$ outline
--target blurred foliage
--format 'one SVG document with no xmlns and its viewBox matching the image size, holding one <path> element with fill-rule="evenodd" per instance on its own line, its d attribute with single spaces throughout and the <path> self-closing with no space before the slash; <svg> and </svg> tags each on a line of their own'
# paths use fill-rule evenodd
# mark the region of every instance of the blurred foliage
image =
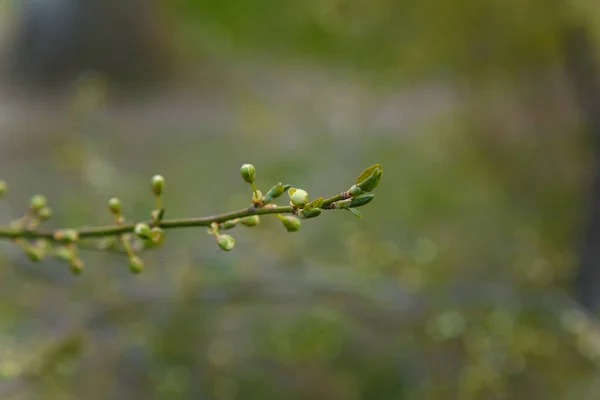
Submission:
<svg viewBox="0 0 600 400">
<path fill-rule="evenodd" d="M 66 128 L 40 152 L 3 164 L 2 178 L 12 182 L 11 206 L 22 204 L 32 186 L 56 200 L 56 224 L 103 223 L 110 217 L 100 212 L 108 196 L 120 194 L 127 214 L 138 217 L 152 207 L 146 177 L 159 171 L 170 181 L 165 200 L 170 217 L 221 211 L 248 201 L 247 186 L 238 180 L 238 165 L 252 160 L 258 169 L 257 182 L 263 189 L 283 179 L 321 196 L 343 188 L 365 165 L 381 162 L 387 173 L 362 221 L 342 212 L 305 224 L 297 234 L 285 235 L 278 221 L 265 218 L 252 233 L 236 229 L 236 252 L 216 252 L 209 236 L 195 230 L 168 235 L 166 248 L 158 251 L 143 275 L 131 278 L 121 257 L 111 254 L 87 254 L 89 268 L 77 279 L 56 264 L 31 265 L 9 254 L 0 270 L 0 390 L 12 391 L 16 398 L 48 398 L 341 399 L 595 399 L 600 385 L 600 326 L 565 295 L 570 285 L 582 220 L 581 211 L 591 164 L 585 134 L 560 69 L 563 61 L 562 35 L 569 23 L 584 24 L 597 36 L 600 8 L 592 2 L 485 2 L 395 1 L 256 2 L 179 0 L 165 3 L 187 50 L 238 67 L 250 58 L 262 60 L 261 73 L 230 78 L 236 88 L 226 104 L 225 125 L 139 133 L 111 121 L 102 105 L 105 87 L 100 81 L 84 81 Z M 282 102 L 263 75 L 276 81 L 282 70 L 308 93 L 297 102 Z M 391 112 L 379 108 L 394 96 L 432 81 L 425 100 L 390 101 Z M 285 68 L 291 60 L 315 68 L 325 76 L 316 82 Z M 416 119 L 385 125 L 386 114 L 419 113 Z M 452 92 L 449 108 L 434 106 L 447 89 Z M 282 86 L 285 97 L 297 96 L 293 86 Z"/>
</svg>

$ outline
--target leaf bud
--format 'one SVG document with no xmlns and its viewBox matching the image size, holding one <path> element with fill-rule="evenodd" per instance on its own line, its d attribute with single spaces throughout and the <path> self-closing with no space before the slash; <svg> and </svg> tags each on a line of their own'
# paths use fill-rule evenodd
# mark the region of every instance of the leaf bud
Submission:
<svg viewBox="0 0 600 400">
<path fill-rule="evenodd" d="M 381 180 L 383 172 L 383 168 L 380 164 L 376 164 L 368 168 L 363 171 L 356 181 L 356 186 L 365 192 L 369 192 L 373 190 L 377 187 Z"/>
<path fill-rule="evenodd" d="M 367 194 L 363 194 L 352 198 L 350 202 L 350 207 L 360 207 L 364 206 L 368 204 L 372 201 L 375 196 L 374 194 L 368 193 Z"/>
<path fill-rule="evenodd" d="M 266 203 L 265 204 L 269 203 L 275 199 L 278 198 L 285 193 L 285 191 L 289 189 L 291 185 L 284 185 L 280 182 L 272 187 L 266 194 L 262 200 Z"/>
<path fill-rule="evenodd" d="M 303 219 L 308 219 L 317 217 L 321 214 L 322 210 L 318 208 L 312 208 L 310 209 L 304 209 L 300 214 Z"/>
</svg>

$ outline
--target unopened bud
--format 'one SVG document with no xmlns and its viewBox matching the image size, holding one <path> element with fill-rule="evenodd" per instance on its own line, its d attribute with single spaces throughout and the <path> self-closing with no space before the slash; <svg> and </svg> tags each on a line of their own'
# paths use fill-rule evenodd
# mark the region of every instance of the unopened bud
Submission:
<svg viewBox="0 0 600 400">
<path fill-rule="evenodd" d="M 156 246 L 160 245 L 164 241 L 165 233 L 163 229 L 159 227 L 155 227 L 150 230 L 150 239 Z"/>
<path fill-rule="evenodd" d="M 262 193 L 260 190 L 256 190 L 253 194 L 252 198 L 252 202 L 255 204 L 257 204 L 261 202 L 263 197 Z"/>
<path fill-rule="evenodd" d="M 134 232 L 137 237 L 141 239 L 147 239 L 149 238 L 151 233 L 151 229 L 147 224 L 143 223 L 137 223 L 134 229 Z"/>
<path fill-rule="evenodd" d="M 361 188 L 356 185 L 354 185 L 348 190 L 348 194 L 351 196 L 357 196 L 362 194 L 365 193 Z"/>
<path fill-rule="evenodd" d="M 108 208 L 111 214 L 115 215 L 115 216 L 120 214 L 121 210 L 121 202 L 119 198 L 115 197 L 109 199 L 108 204 Z"/>
<path fill-rule="evenodd" d="M 154 194 L 158 196 L 161 195 L 164 189 L 165 184 L 165 180 L 163 176 L 159 175 L 154 175 L 151 180 L 152 190 Z"/>
<path fill-rule="evenodd" d="M 59 230 L 54 233 L 54 240 L 61 242 L 70 243 L 77 241 L 79 239 L 79 235 L 77 231 L 72 229 L 68 229 L 66 230 Z"/>
<path fill-rule="evenodd" d="M 222 234 L 217 237 L 217 242 L 220 248 L 225 251 L 229 251 L 233 249 L 235 245 L 235 239 L 231 236 L 226 234 Z"/>
<path fill-rule="evenodd" d="M 222 223 L 216 228 L 221 229 L 225 230 L 230 229 L 236 226 L 240 221 L 240 219 L 238 218 L 234 218 L 236 219 L 229 220 Z"/>
<path fill-rule="evenodd" d="M 254 182 L 255 178 L 255 167 L 251 164 L 243 164 L 240 169 L 240 173 L 244 181 L 251 184 Z"/>
<path fill-rule="evenodd" d="M 301 221 L 297 218 L 293 216 L 285 216 L 282 220 L 282 222 L 284 226 L 288 232 L 295 232 L 299 230 L 301 226 Z"/>
<path fill-rule="evenodd" d="M 75 275 L 80 275 L 83 271 L 84 265 L 81 259 L 77 258 L 71 260 L 69 267 L 70 271 Z"/>
<path fill-rule="evenodd" d="M 31 262 L 38 262 L 42 260 L 44 257 L 44 253 L 43 249 L 33 246 L 27 246 L 23 248 L 25 253 Z"/>
<path fill-rule="evenodd" d="M 56 257 L 64 261 L 71 262 L 74 258 L 74 252 L 70 249 L 67 247 L 63 246 L 56 249 L 55 254 Z"/>
<path fill-rule="evenodd" d="M 244 225 L 250 227 L 252 227 L 258 225 L 260 221 L 260 219 L 258 215 L 251 215 L 253 216 L 249 216 L 242 218 L 240 222 Z"/>
<path fill-rule="evenodd" d="M 45 196 L 41 195 L 34 195 L 30 200 L 30 207 L 32 211 L 38 212 L 47 205 L 47 199 Z"/>
<path fill-rule="evenodd" d="M 38 215 L 39 219 L 43 221 L 51 218 L 53 213 L 51 208 L 47 207 L 43 207 L 43 208 L 39 210 Z"/>
<path fill-rule="evenodd" d="M 129 258 L 129 269 L 132 273 L 136 274 L 140 273 L 144 269 L 144 265 L 143 260 L 138 256 L 134 255 Z"/>
<path fill-rule="evenodd" d="M 290 188 L 288 192 L 290 197 L 291 203 L 292 205 L 296 207 L 300 207 L 304 205 L 308 202 L 308 193 L 302 189 Z"/>
</svg>

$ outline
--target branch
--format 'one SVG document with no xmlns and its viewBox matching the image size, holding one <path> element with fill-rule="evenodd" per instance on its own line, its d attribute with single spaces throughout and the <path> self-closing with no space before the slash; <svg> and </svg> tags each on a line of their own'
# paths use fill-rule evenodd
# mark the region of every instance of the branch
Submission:
<svg viewBox="0 0 600 400">
<path fill-rule="evenodd" d="M 301 219 L 311 219 L 319 216 L 323 210 L 348 210 L 360 219 L 361 213 L 356 209 L 370 203 L 374 197 L 370 192 L 378 185 L 382 178 L 383 170 L 380 164 L 376 164 L 363 171 L 354 184 L 347 190 L 327 199 L 319 197 L 309 202 L 309 197 L 306 191 L 277 183 L 264 196 L 255 184 L 255 168 L 250 164 L 244 164 L 240 170 L 241 176 L 252 188 L 251 206 L 240 210 L 211 216 L 176 219 L 163 219 L 165 212 L 162 196 L 166 180 L 158 174 L 151 179 L 151 188 L 156 200 L 155 209 L 150 213 L 151 219 L 141 222 L 125 223 L 121 201 L 117 198 L 108 199 L 108 208 L 114 219 L 114 224 L 107 226 L 79 228 L 67 228 L 52 230 L 39 230 L 39 225 L 52 217 L 52 211 L 48 206 L 46 197 L 39 195 L 32 196 L 27 212 L 20 218 L 12 222 L 10 227 L 0 228 L 0 239 L 11 240 L 22 248 L 31 261 L 38 262 L 48 256 L 56 257 L 68 262 L 72 272 L 78 274 L 83 270 L 83 263 L 78 256 L 79 241 L 86 239 L 103 239 L 95 248 L 99 250 L 113 250 L 120 245 L 128 257 L 130 270 L 135 273 L 140 272 L 143 268 L 143 262 L 137 254 L 145 249 L 160 246 L 164 239 L 164 230 L 171 229 L 197 227 L 209 227 L 208 233 L 214 236 L 219 247 L 226 252 L 232 250 L 235 244 L 233 237 L 220 231 L 231 229 L 240 224 L 249 227 L 256 226 L 260 221 L 259 217 L 265 215 L 276 215 L 288 232 L 297 232 L 301 226 Z M 286 206 L 278 206 L 272 203 L 287 192 L 291 203 Z M 0 180 L 0 198 L 7 190 L 7 184 Z M 84 243 L 81 248 L 90 249 Z"/>
<path fill-rule="evenodd" d="M 245 217 L 274 214 L 293 214 L 294 207 L 290 206 L 283 206 L 263 208 L 258 208 L 253 206 L 248 208 L 226 213 L 204 217 L 183 218 L 177 219 L 166 219 L 156 223 L 151 220 L 142 222 L 150 226 L 155 226 L 165 230 L 170 229 L 192 227 L 209 227 L 214 223 L 221 223 L 232 220 Z M 42 230 L 28 230 L 24 228 L 10 229 L 12 228 L 0 228 L 0 238 L 9 239 L 23 238 L 26 239 L 46 239 L 55 241 L 55 236 L 57 231 L 62 231 L 73 230 L 77 232 L 80 239 L 89 238 L 97 238 L 113 236 L 134 232 L 137 223 L 129 223 L 129 224 L 73 229 L 64 229 L 44 231 Z"/>
</svg>

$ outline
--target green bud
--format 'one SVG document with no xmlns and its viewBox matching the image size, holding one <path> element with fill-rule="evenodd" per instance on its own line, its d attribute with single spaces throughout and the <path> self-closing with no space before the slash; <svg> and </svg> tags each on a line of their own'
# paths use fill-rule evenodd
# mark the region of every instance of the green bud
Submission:
<svg viewBox="0 0 600 400">
<path fill-rule="evenodd" d="M 296 207 L 300 207 L 304 205 L 308 202 L 308 193 L 302 189 L 290 188 L 288 192 L 290 197 L 291 203 L 292 205 Z"/>
<path fill-rule="evenodd" d="M 225 234 L 222 234 L 217 237 L 217 242 L 220 248 L 225 251 L 229 251 L 233 249 L 235 245 L 235 241 L 233 237 L 229 235 Z"/>
<path fill-rule="evenodd" d="M 240 222 L 244 225 L 250 227 L 252 227 L 258 225 L 260 221 L 260 219 L 258 215 L 252 215 L 254 216 L 249 216 L 242 218 Z"/>
<path fill-rule="evenodd" d="M 141 239 L 147 239 L 150 237 L 151 233 L 151 229 L 147 224 L 143 223 L 137 223 L 134 229 L 134 232 L 137 237 Z"/>
<path fill-rule="evenodd" d="M 280 182 L 272 187 L 266 194 L 263 199 L 265 203 L 265 204 L 269 203 L 275 199 L 278 198 L 285 193 L 285 191 L 289 189 L 291 185 L 284 185 Z"/>
<path fill-rule="evenodd" d="M 348 194 L 351 196 L 356 196 L 365 193 L 361 188 L 356 185 L 354 185 L 348 190 Z"/>
<path fill-rule="evenodd" d="M 160 196 L 162 193 L 164 189 L 165 184 L 165 180 L 163 176 L 159 175 L 154 175 L 151 180 L 152 191 L 155 195 Z"/>
<path fill-rule="evenodd" d="M 242 177 L 244 181 L 251 184 L 254 182 L 255 178 L 255 167 L 251 164 L 243 164 L 240 169 L 240 172 Z"/>
<path fill-rule="evenodd" d="M 44 207 L 38 211 L 38 216 L 43 222 L 43 220 L 47 220 L 51 218 L 53 213 L 52 209 L 48 207 Z"/>
<path fill-rule="evenodd" d="M 308 219 L 317 217 L 321 214 L 322 210 L 318 208 L 310 208 L 312 209 L 308 209 L 302 210 L 302 212 L 300 214 L 304 219 Z"/>
<path fill-rule="evenodd" d="M 160 245 L 164 241 L 165 233 L 163 229 L 159 227 L 155 227 L 150 230 L 150 239 L 156 246 Z"/>
<path fill-rule="evenodd" d="M 61 242 L 70 243 L 77 241 L 79 239 L 79 235 L 77 231 L 72 229 L 67 229 L 65 230 L 59 230 L 54 233 L 54 240 Z"/>
<path fill-rule="evenodd" d="M 37 212 L 39 211 L 47 205 L 47 200 L 45 196 L 41 195 L 34 195 L 30 200 L 30 207 L 33 211 Z"/>
<path fill-rule="evenodd" d="M 8 187 L 7 183 L 4 181 L 0 180 L 0 197 L 4 195 L 7 191 Z"/>
<path fill-rule="evenodd" d="M 80 258 L 75 258 L 73 259 L 72 259 L 69 266 L 70 270 L 74 275 L 78 275 L 82 273 L 83 271 L 84 265 Z"/>
<path fill-rule="evenodd" d="M 224 230 L 233 228 L 234 227 L 240 222 L 240 219 L 238 218 L 235 219 L 226 221 L 221 224 L 220 224 L 219 228 Z"/>
<path fill-rule="evenodd" d="M 352 198 L 350 202 L 350 207 L 360 207 L 364 206 L 368 204 L 372 201 L 375 196 L 374 194 L 363 194 Z"/>
<path fill-rule="evenodd" d="M 282 222 L 284 226 L 288 232 L 295 232 L 299 230 L 301 226 L 301 221 L 297 218 L 293 216 L 285 216 L 282 220 Z"/>
<path fill-rule="evenodd" d="M 44 254 L 43 249 L 32 246 L 27 246 L 23 248 L 25 253 L 31 262 L 38 262 L 42 260 L 44 258 Z"/>
<path fill-rule="evenodd" d="M 108 204 L 108 208 L 111 214 L 115 215 L 115 216 L 120 214 L 121 210 L 121 202 L 119 198 L 115 197 L 109 199 Z"/>
<path fill-rule="evenodd" d="M 380 182 L 382 177 L 383 171 L 381 164 L 376 164 L 364 170 L 361 174 L 357 179 L 356 186 L 365 192 L 370 192 L 376 188 Z"/>
<path fill-rule="evenodd" d="M 335 202 L 331 204 L 331 208 L 338 209 L 346 209 L 350 207 L 351 205 L 352 199 L 347 199 L 343 200 L 340 200 Z"/>
<path fill-rule="evenodd" d="M 263 196 L 261 191 L 260 190 L 256 190 L 255 194 L 254 192 L 252 198 L 252 202 L 256 204 L 261 202 Z"/>
<path fill-rule="evenodd" d="M 60 259 L 64 261 L 70 262 L 73 260 L 74 256 L 74 252 L 70 249 L 68 247 L 62 246 L 55 250 L 55 256 Z"/>
<path fill-rule="evenodd" d="M 151 217 L 154 222 L 160 222 L 163 218 L 165 213 L 165 209 L 163 208 L 160 209 L 151 211 Z"/>
<path fill-rule="evenodd" d="M 132 273 L 136 274 L 140 273 L 144 269 L 144 265 L 143 260 L 139 257 L 135 255 L 134 255 L 129 258 L 129 269 Z"/>
</svg>

